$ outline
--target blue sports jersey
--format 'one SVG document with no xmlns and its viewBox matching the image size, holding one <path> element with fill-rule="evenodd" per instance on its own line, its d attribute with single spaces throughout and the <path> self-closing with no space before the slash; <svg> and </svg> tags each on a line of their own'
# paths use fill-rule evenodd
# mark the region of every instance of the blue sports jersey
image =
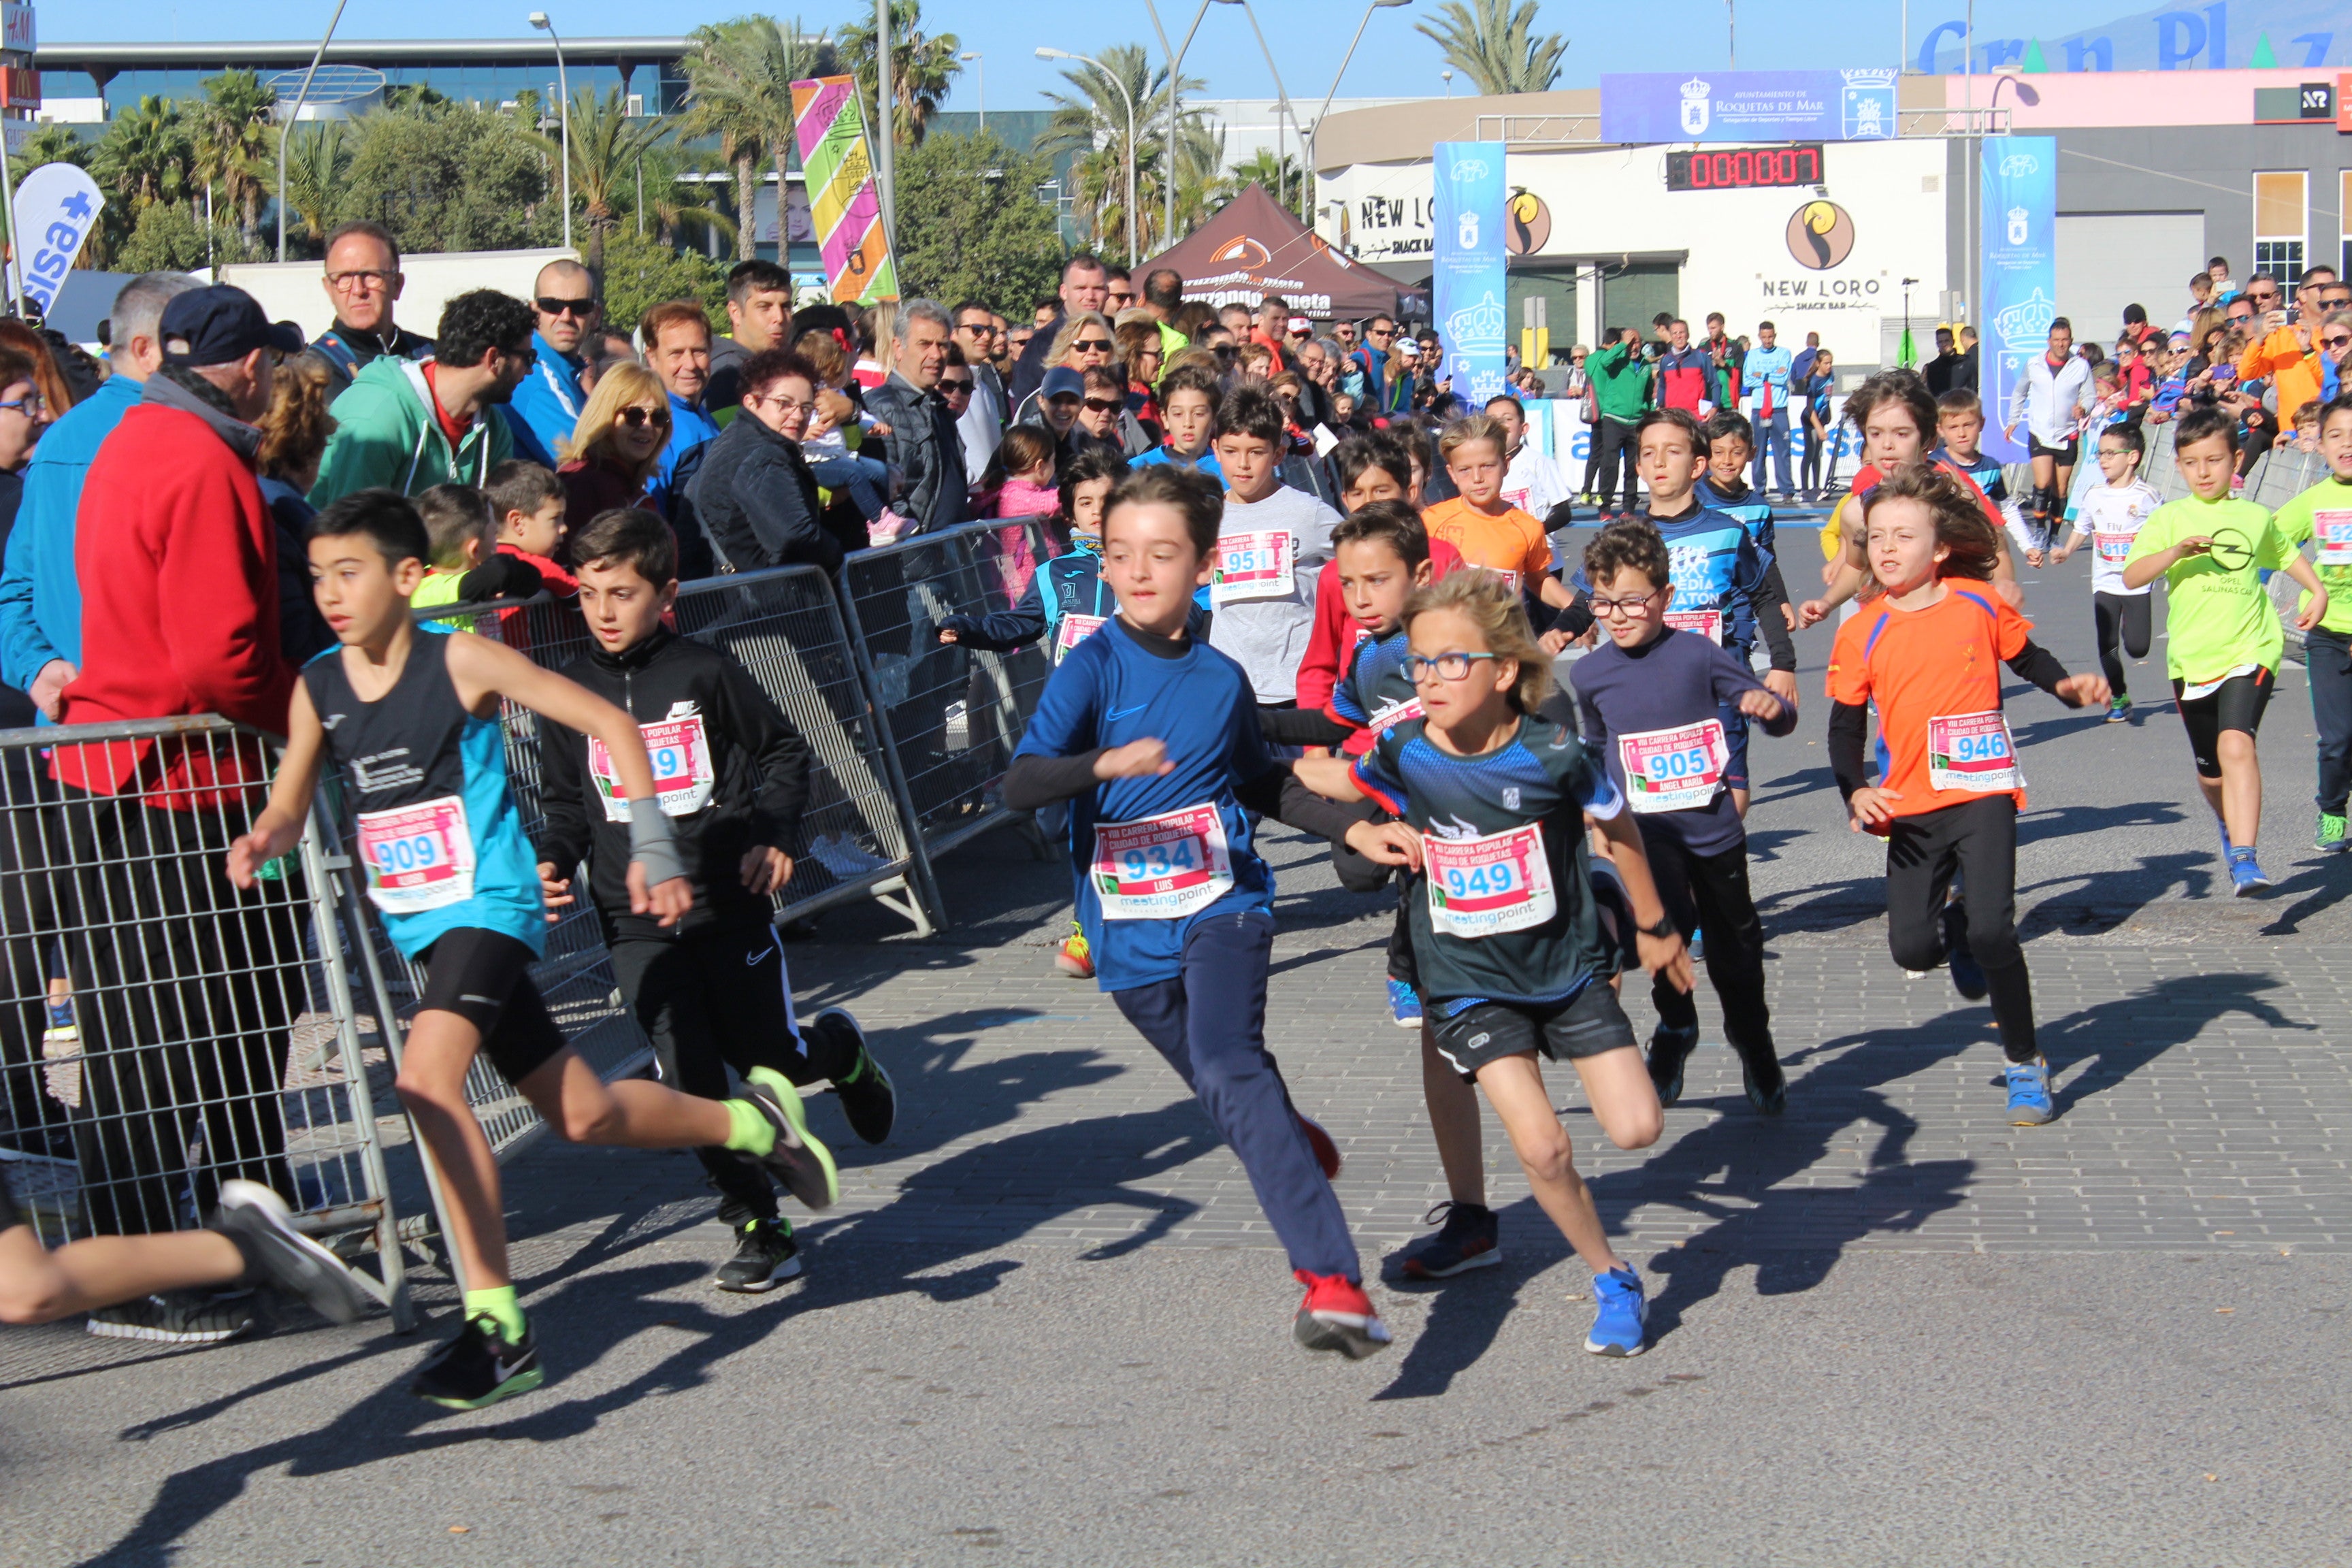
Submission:
<svg viewBox="0 0 2352 1568">
<path fill-rule="evenodd" d="M 1722 616 L 1722 645 L 1747 652 L 1756 637 L 1757 600 L 1762 591 L 1766 560 L 1740 519 L 1702 505 L 1686 517 L 1666 521 L 1644 513 L 1644 519 L 1658 530 L 1668 549 L 1673 593 L 1667 607 L 1672 614 L 1716 611 Z M 1580 567 L 1572 584 L 1589 596 L 1591 588 Z"/>
<path fill-rule="evenodd" d="M 1943 446 L 1939 445 L 1930 454 L 1929 460 L 1967 476 L 1998 508 L 2008 500 L 2002 465 L 1981 453 L 1971 462 L 1964 463 Z"/>
<path fill-rule="evenodd" d="M 1171 658 L 1145 650 L 1117 619 L 1073 648 L 1046 683 L 1015 754 L 1061 758 L 1150 738 L 1163 742 L 1173 770 L 1162 776 L 1108 781 L 1070 800 L 1069 838 L 1077 918 L 1090 944 L 1100 990 L 1118 992 L 1179 977 L 1185 936 L 1194 921 L 1220 914 L 1273 910 L 1273 875 L 1254 851 L 1252 821 L 1236 801 L 1236 787 L 1276 768 L 1258 728 L 1255 697 L 1246 674 L 1233 659 L 1198 641 L 1189 642 L 1182 657 Z M 1092 870 L 1097 824 L 1129 823 L 1198 805 L 1213 806 L 1223 825 L 1234 886 L 1206 908 L 1178 918 L 1105 921 Z"/>
<path fill-rule="evenodd" d="M 1403 667 L 1410 650 L 1409 635 L 1402 626 L 1386 638 L 1362 637 L 1349 655 L 1343 673 L 1333 688 L 1328 707 L 1333 717 L 1360 728 L 1384 728 L 1402 716 L 1399 710 L 1416 698 L 1413 683 L 1405 676 Z M 1374 724 L 1375 718 L 1386 718 L 1385 723 Z"/>
<path fill-rule="evenodd" d="M 1737 518 L 1745 526 L 1769 564 L 1777 549 L 1775 519 L 1770 505 L 1763 500 L 1763 493 L 1742 482 L 1738 495 L 1734 497 L 1717 485 L 1711 476 L 1703 474 L 1697 482 L 1697 497 L 1702 507 Z"/>
</svg>

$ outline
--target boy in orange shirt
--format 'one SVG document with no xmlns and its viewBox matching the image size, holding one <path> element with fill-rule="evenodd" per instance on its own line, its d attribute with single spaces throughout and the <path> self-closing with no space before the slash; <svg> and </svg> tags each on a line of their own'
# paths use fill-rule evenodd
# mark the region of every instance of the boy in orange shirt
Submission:
<svg viewBox="0 0 2352 1568">
<path fill-rule="evenodd" d="M 2074 676 L 2029 638 L 2027 622 L 1990 587 L 1999 542 L 1970 486 L 1943 468 L 1911 462 L 1886 474 L 1864 503 L 1865 554 L 1882 595 L 1839 628 L 1828 670 L 1830 760 L 1853 828 L 1886 837 L 1889 943 L 1896 963 L 1916 973 L 1949 962 L 1954 986 L 1971 1000 L 1988 994 L 2007 1060 L 2008 1110 L 2012 1125 L 2039 1125 L 2055 1118 L 2047 1064 L 2035 1043 L 2030 978 L 2014 924 L 2016 826 L 2024 784 L 2000 702 L 2001 664 L 2074 708 L 2105 701 L 2109 685 L 2100 675 Z M 1866 786 L 1864 742 L 1869 707 L 1875 702 L 1887 761 L 1879 784 Z M 1956 873 L 1965 878 L 1967 900 L 1946 901 Z"/>
<path fill-rule="evenodd" d="M 1439 437 L 1439 452 L 1459 495 L 1425 510 L 1423 520 L 1430 538 L 1454 546 L 1467 564 L 1485 568 L 1554 609 L 1567 609 L 1574 596 L 1552 574 L 1551 545 L 1539 520 L 1504 500 L 1502 491 L 1507 469 L 1507 437 L 1499 422 L 1481 412 L 1450 422 Z"/>
</svg>

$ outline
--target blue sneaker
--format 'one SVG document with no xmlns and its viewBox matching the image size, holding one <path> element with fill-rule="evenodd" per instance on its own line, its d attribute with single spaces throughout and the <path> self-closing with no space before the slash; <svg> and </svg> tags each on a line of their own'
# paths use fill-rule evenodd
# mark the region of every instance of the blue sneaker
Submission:
<svg viewBox="0 0 2352 1568">
<path fill-rule="evenodd" d="M 2030 1062 L 2009 1064 L 2007 1070 L 2008 1111 L 2011 1123 L 2017 1126 L 2042 1125 L 2053 1121 L 2057 1113 L 2050 1085 L 2047 1059 L 2038 1057 Z"/>
<path fill-rule="evenodd" d="M 1628 1266 L 1594 1278 L 1593 1293 L 1597 1307 L 1593 1326 L 1584 1345 L 1591 1353 L 1618 1358 L 1639 1356 L 1646 1348 L 1644 1326 L 1647 1310 L 1645 1291 L 1638 1275 Z"/>
<path fill-rule="evenodd" d="M 1399 1027 L 1417 1028 L 1423 1026 L 1424 1016 L 1422 1003 L 1413 986 L 1403 981 L 1391 977 L 1387 980 L 1388 1000 L 1393 1020 Z"/>
<path fill-rule="evenodd" d="M 2229 868 L 2235 896 L 2241 898 L 2252 897 L 2273 885 L 2256 861 L 2254 850 L 2251 847 L 2231 849 L 2229 859 Z"/>
<path fill-rule="evenodd" d="M 1981 1000 L 1989 994 L 1989 981 L 1969 945 L 1967 935 L 1967 918 L 1964 901 L 1955 899 L 1946 903 L 1940 916 L 1943 935 L 1947 948 L 1949 974 L 1956 990 L 1965 1000 Z"/>
</svg>

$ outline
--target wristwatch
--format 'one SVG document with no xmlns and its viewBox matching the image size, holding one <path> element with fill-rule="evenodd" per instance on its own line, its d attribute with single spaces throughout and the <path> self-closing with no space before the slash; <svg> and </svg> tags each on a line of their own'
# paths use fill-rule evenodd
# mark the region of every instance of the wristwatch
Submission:
<svg viewBox="0 0 2352 1568">
<path fill-rule="evenodd" d="M 1675 934 L 1675 928 L 1670 916 L 1663 916 L 1655 926 L 1636 926 L 1640 934 L 1661 939 Z"/>
</svg>

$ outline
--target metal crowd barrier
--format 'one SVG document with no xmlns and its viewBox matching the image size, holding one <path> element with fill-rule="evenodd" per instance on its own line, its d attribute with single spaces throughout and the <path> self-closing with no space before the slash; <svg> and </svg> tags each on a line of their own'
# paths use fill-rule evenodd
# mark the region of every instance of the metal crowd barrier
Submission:
<svg viewBox="0 0 2352 1568">
<path fill-rule="evenodd" d="M 259 809 L 281 751 L 278 742 L 216 717 L 190 718 L 0 731 L 0 952 L 5 952 L 5 1004 L 0 1005 L 0 1181 L 48 1246 L 92 1234 L 143 1234 L 192 1227 L 212 1207 L 223 1179 L 260 1180 L 287 1197 L 307 1233 L 373 1243 L 381 1278 L 362 1278 L 404 1329 L 414 1326 L 365 1057 L 385 1042 L 362 1031 L 350 970 L 368 939 L 354 924 L 316 813 L 297 848 L 266 868 L 253 890 L 238 892 L 225 875 L 228 849 Z M 94 793 L 55 779 L 53 762 L 82 763 L 89 776 L 121 780 L 121 794 Z"/>
</svg>

